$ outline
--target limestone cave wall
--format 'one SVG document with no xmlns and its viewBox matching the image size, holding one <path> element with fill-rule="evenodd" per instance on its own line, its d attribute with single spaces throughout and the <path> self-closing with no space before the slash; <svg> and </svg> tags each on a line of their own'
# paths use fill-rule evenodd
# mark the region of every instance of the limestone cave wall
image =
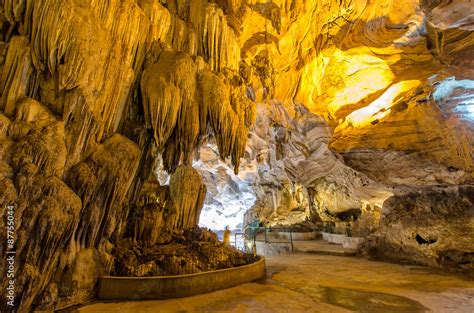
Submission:
<svg viewBox="0 0 474 313">
<path fill-rule="evenodd" d="M 436 185 L 473 184 L 473 11 L 470 1 L 386 0 L 381 1 L 281 0 L 125 0 L 121 1 L 75 0 L 1 0 L 0 7 L 0 203 L 2 210 L 1 229 L 5 227 L 7 205 L 15 207 L 17 300 L 20 311 L 63 307 L 92 299 L 97 276 L 113 271 L 116 243 L 125 237 L 149 245 L 168 242 L 174 234 L 196 226 L 207 189 L 198 172 L 191 167 L 202 142 L 213 142 L 220 158 L 228 160 L 236 173 L 253 163 L 259 172 L 254 183 L 258 198 L 254 209 L 267 219 L 296 221 L 309 216 L 333 219 L 336 214 L 355 209 L 380 208 L 393 191 Z M 155 176 L 159 166 L 171 175 L 168 185 Z M 2 256 L 7 249 L 4 232 L 0 234 Z M 7 266 L 2 258 L 0 273 Z"/>
</svg>

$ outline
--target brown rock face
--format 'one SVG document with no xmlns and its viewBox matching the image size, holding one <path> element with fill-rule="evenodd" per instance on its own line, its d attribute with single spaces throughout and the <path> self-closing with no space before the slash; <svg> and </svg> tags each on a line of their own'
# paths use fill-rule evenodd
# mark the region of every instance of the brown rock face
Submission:
<svg viewBox="0 0 474 313">
<path fill-rule="evenodd" d="M 218 240 L 217 234 L 205 229 L 194 227 L 185 231 L 174 238 L 172 243 L 145 247 L 125 240 L 118 243 L 114 267 L 114 274 L 122 276 L 162 276 L 190 274 L 244 265 L 256 260 L 252 255 L 246 255 L 230 246 Z"/>
<path fill-rule="evenodd" d="M 191 167 L 196 149 L 204 142 L 214 142 L 221 159 L 229 158 L 233 171 L 254 169 L 256 204 L 249 213 L 272 223 L 296 223 L 309 218 L 338 222 L 345 212 L 359 212 L 370 226 L 360 232 L 373 231 L 378 219 L 400 219 L 400 237 L 417 230 L 426 218 L 434 221 L 429 234 L 418 232 L 422 245 L 403 238 L 416 262 L 433 265 L 453 262 L 468 267 L 472 245 L 457 245 L 451 238 L 461 232 L 457 216 L 472 224 L 472 215 L 465 201 L 473 191 L 468 187 L 454 187 L 473 183 L 473 94 L 474 90 L 472 4 L 467 0 L 439 1 L 396 0 L 370 1 L 314 1 L 115 0 L 107 1 L 91 0 L 0 0 L 0 182 L 1 230 L 7 225 L 7 208 L 14 207 L 15 246 L 7 246 L 6 232 L 0 232 L 0 255 L 15 249 L 16 311 L 49 310 L 79 303 L 94 298 L 94 283 L 99 275 L 113 273 L 118 255 L 135 270 L 134 254 L 117 251 L 117 243 L 123 242 L 153 250 L 156 245 L 168 244 L 197 224 L 207 190 L 199 174 Z M 462 213 L 445 201 L 429 202 L 426 216 L 420 208 L 424 196 L 412 194 L 407 201 L 398 194 L 436 185 L 451 186 L 456 192 L 422 191 L 464 205 Z M 384 223 L 376 232 L 379 245 L 395 248 L 395 230 Z M 168 184 L 155 177 L 159 167 L 172 175 Z M 393 191 L 396 195 L 383 207 L 395 209 L 381 212 L 380 208 Z M 403 211 L 417 216 L 412 225 L 405 219 Z M 9 311 L 2 293 L 0 311 Z M 8 265 L 2 256 L 0 272 L 5 273 Z M 451 231 L 443 233 L 437 224 L 446 226 Z M 4 291 L 8 283 L 2 279 L 0 286 Z"/>
<path fill-rule="evenodd" d="M 424 265 L 437 266 L 441 265 L 458 267 L 468 270 L 473 271 L 474 252 L 471 235 L 474 230 L 474 190 L 472 186 L 457 186 L 459 187 L 436 188 L 436 187 L 418 190 L 407 194 L 394 196 L 385 201 L 382 211 L 383 215 L 380 224 L 380 229 L 370 237 L 364 248 L 365 252 L 371 257 L 382 259 L 388 259 L 400 262 L 416 263 Z"/>
</svg>

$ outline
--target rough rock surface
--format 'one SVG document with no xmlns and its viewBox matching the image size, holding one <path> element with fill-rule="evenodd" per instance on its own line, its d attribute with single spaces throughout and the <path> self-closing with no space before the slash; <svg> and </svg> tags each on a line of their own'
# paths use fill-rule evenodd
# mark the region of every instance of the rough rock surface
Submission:
<svg viewBox="0 0 474 313">
<path fill-rule="evenodd" d="M 322 119 L 308 111 L 303 107 L 297 106 L 292 110 L 288 110 L 281 104 L 274 103 L 270 105 L 258 106 L 258 117 L 252 132 L 252 136 L 249 141 L 249 151 L 253 151 L 257 166 L 258 178 L 255 183 L 256 187 L 257 201 L 249 215 L 253 213 L 262 221 L 272 224 L 292 224 L 308 220 L 333 220 L 338 213 L 361 208 L 363 203 L 379 207 L 387 197 L 391 195 L 390 190 L 346 166 L 338 156 L 329 150 L 330 130 Z"/>
<path fill-rule="evenodd" d="M 231 165 L 217 160 L 216 150 L 210 145 L 199 150 L 199 159 L 193 164 L 203 175 L 209 191 L 204 209 L 208 211 L 204 216 L 203 225 L 224 228 L 226 219 L 218 216 L 232 213 L 241 217 L 246 216 L 244 224 L 252 222 L 256 218 L 267 225 L 290 225 L 310 221 L 336 221 L 340 213 L 359 209 L 365 211 L 365 207 L 381 207 L 384 200 L 392 194 L 389 189 L 345 165 L 342 157 L 329 150 L 330 130 L 325 121 L 302 106 L 289 108 L 280 103 L 258 105 L 256 122 L 250 131 L 245 154 L 240 165 L 239 176 L 231 175 L 230 170 Z M 240 202 L 232 202 L 235 196 L 239 197 Z"/>
<path fill-rule="evenodd" d="M 162 276 L 190 274 L 244 265 L 256 261 L 251 255 L 245 255 L 240 251 L 229 245 L 224 244 L 219 241 L 216 234 L 208 230 L 197 227 L 187 230 L 182 234 L 174 236 L 169 243 L 160 245 L 144 246 L 125 240 L 121 241 L 117 246 L 115 254 L 117 255 L 112 273 L 119 276 Z"/>
<path fill-rule="evenodd" d="M 455 267 L 470 271 L 474 270 L 474 248 L 471 235 L 474 231 L 474 186 L 457 186 L 444 188 L 434 187 L 417 190 L 406 194 L 393 196 L 384 202 L 380 227 L 373 235 L 369 236 L 364 248 L 364 253 L 373 258 L 409 263 L 415 263 L 423 265 Z"/>
<path fill-rule="evenodd" d="M 174 235 L 197 224 L 206 189 L 192 166 L 194 152 L 207 137 L 214 140 L 220 158 L 229 159 L 234 172 L 251 166 L 256 171 L 254 188 L 257 201 L 252 212 L 268 221 L 293 223 L 311 216 L 336 221 L 346 212 L 377 213 L 390 188 L 407 191 L 424 186 L 473 184 L 473 118 L 472 111 L 473 49 L 472 5 L 469 0 L 438 1 L 424 0 L 343 1 L 177 0 L 84 0 L 4 0 L 0 2 L 0 200 L 2 212 L 1 227 L 5 226 L 7 205 L 14 205 L 16 230 L 16 310 L 50 310 L 92 299 L 96 277 L 111 272 L 116 244 L 124 237 L 147 246 L 169 242 Z M 169 185 L 154 177 L 160 166 L 170 174 Z M 0 231 L 0 250 L 6 255 L 6 234 Z M 261 103 L 259 117 L 249 136 L 257 115 L 255 103 Z M 4 272 L 7 264 L 2 258 L 0 272 Z"/>
</svg>

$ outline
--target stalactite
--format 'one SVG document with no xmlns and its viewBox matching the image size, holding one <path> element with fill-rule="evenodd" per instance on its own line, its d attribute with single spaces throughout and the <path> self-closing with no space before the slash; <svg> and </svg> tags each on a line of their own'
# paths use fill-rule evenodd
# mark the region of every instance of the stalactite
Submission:
<svg viewBox="0 0 474 313">
<path fill-rule="evenodd" d="M 160 151 L 173 131 L 178 121 L 182 125 L 186 116 L 186 110 L 190 110 L 195 100 L 195 81 L 196 69 L 193 61 L 187 54 L 181 53 L 162 52 L 157 63 L 146 69 L 142 75 L 141 86 L 145 116 L 147 119 L 147 126 L 155 130 L 155 140 Z M 185 128 L 189 127 L 191 125 L 186 125 Z"/>
<path fill-rule="evenodd" d="M 206 8 L 204 23 L 202 27 L 203 31 L 202 36 L 202 40 L 204 53 L 207 57 L 206 60 L 210 65 L 212 70 L 216 70 L 217 71 L 227 67 L 237 70 L 240 57 L 240 49 L 233 31 L 227 24 L 227 20 L 221 9 L 215 5 L 209 4 Z"/>
<path fill-rule="evenodd" d="M 33 72 L 33 68 L 31 62 L 30 48 L 27 39 L 24 37 L 15 36 L 8 44 L 8 49 L 1 73 L 0 88 L 1 101 L 0 99 L 0 108 L 8 115 L 13 115 L 15 106 L 15 101 L 20 97 L 28 95 L 30 82 Z"/>
<path fill-rule="evenodd" d="M 251 125 L 255 114 L 254 104 L 243 96 L 244 88 L 240 85 L 232 87 L 232 94 L 224 81 L 225 77 L 220 78 L 208 70 L 202 69 L 197 76 L 197 65 L 188 55 L 181 53 L 162 52 L 157 63 L 151 66 L 144 71 L 141 82 L 141 87 L 144 109 L 148 127 L 154 129 L 156 145 L 163 152 L 166 169 L 172 171 L 181 163 L 190 164 L 191 153 L 197 144 L 198 135 L 204 135 L 207 130 L 208 117 L 218 142 L 220 154 L 224 158 L 231 156 L 237 172 L 239 160 L 243 153 L 248 129 L 246 125 Z"/>
<path fill-rule="evenodd" d="M 265 158 L 272 160 L 272 171 L 262 170 L 261 189 L 267 188 L 273 214 L 291 206 L 292 197 L 311 184 L 300 205 L 313 205 L 313 211 L 338 211 L 360 205 L 359 200 L 372 195 L 363 176 L 355 176 L 327 146 L 343 153 L 346 161 L 385 183 L 437 182 L 458 184 L 472 181 L 472 115 L 469 111 L 469 98 L 459 96 L 470 92 L 464 82 L 445 96 L 432 96 L 432 90 L 443 91 L 446 76 L 469 76 L 473 33 L 467 17 L 469 0 L 448 1 L 425 8 L 426 1 L 316 1 L 167 0 L 5 0 L 0 2 L 0 209 L 13 203 L 18 218 L 19 299 L 23 301 L 21 309 L 54 310 L 53 294 L 59 289 L 59 302 L 70 305 L 90 299 L 102 261 L 105 271 L 111 271 L 118 242 L 125 236 L 148 247 L 168 242 L 196 224 L 206 191 L 199 175 L 190 165 L 201 140 L 215 137 L 221 159 L 230 158 L 236 172 L 245 153 L 260 162 Z M 247 143 L 249 136 L 258 151 L 267 144 L 249 132 L 256 118 L 256 103 L 266 100 L 271 108 L 264 114 L 283 125 L 268 126 L 273 147 L 257 157 Z M 161 186 L 153 180 L 155 158 L 162 157 L 164 169 L 172 175 L 170 186 Z M 196 271 L 194 259 L 184 267 L 176 257 L 168 265 L 179 273 Z M 88 260 L 98 270 L 82 281 L 78 274 Z M 386 158 L 397 164 L 393 181 L 387 182 Z M 394 87 L 413 81 L 409 93 L 394 94 Z M 139 263 L 135 256 L 125 256 L 137 264 L 124 270 L 136 274 Z M 410 180 L 398 172 L 408 167 L 417 178 Z M 273 102 L 272 97 L 287 105 L 288 113 Z M 336 132 L 320 132 L 325 121 Z M 150 264 L 140 264 L 140 273 L 150 272 Z M 309 110 L 294 109 L 295 103 L 306 105 Z M 58 284 L 57 277 L 67 277 L 68 284 Z M 321 114 L 321 119 L 308 117 L 309 112 Z M 287 117 L 294 113 L 296 117 L 290 122 Z M 423 162 L 424 170 L 415 168 Z M 431 158 L 428 163 L 420 155 Z"/>
<path fill-rule="evenodd" d="M 200 84 L 202 100 L 209 112 L 209 121 L 214 131 L 219 151 L 222 157 L 232 156 L 232 160 L 234 164 L 236 173 L 238 170 L 239 162 L 244 152 L 248 129 L 244 124 L 252 122 L 243 118 L 243 115 L 254 119 L 253 105 L 246 102 L 241 104 L 238 99 L 234 99 L 234 106 L 237 111 L 234 110 L 230 100 L 231 99 L 229 86 L 225 84 L 224 79 L 208 71 L 202 74 L 200 80 Z"/>
<path fill-rule="evenodd" d="M 169 12 L 158 3 L 141 3 L 147 10 L 143 10 L 133 1 L 88 1 L 81 6 L 73 5 L 71 1 L 40 0 L 24 2 L 24 29 L 31 43 L 27 48 L 31 50 L 32 63 L 37 71 L 47 71 L 53 75 L 57 75 L 56 91 L 70 93 L 68 102 L 79 102 L 95 115 L 101 119 L 96 141 L 101 141 L 104 134 L 108 136 L 115 131 L 120 125 L 136 74 L 140 71 L 146 52 L 153 41 L 164 39 L 169 27 Z M 5 2 L 5 11 L 14 11 L 15 3 Z M 10 96 L 4 89 L 4 97 L 15 97 L 18 92 L 13 90 Z M 20 70 L 27 71 L 26 64 L 16 62 L 22 67 L 15 66 Z M 71 95 L 81 98 L 80 100 L 71 99 Z M 160 24 L 151 24 L 160 18 Z M 19 54 L 23 49 L 15 49 Z M 19 80 L 24 84 L 29 80 Z M 78 116 L 75 123 L 80 123 Z"/>
<path fill-rule="evenodd" d="M 96 246 L 100 243 L 101 239 L 110 237 L 118 224 L 124 209 L 124 201 L 138 168 L 140 152 L 137 146 L 126 138 L 117 134 L 106 140 L 88 159 L 72 168 L 68 176 L 68 180 L 74 191 L 82 198 L 83 206 L 79 227 L 76 231 L 76 240 L 86 247 Z"/>
</svg>

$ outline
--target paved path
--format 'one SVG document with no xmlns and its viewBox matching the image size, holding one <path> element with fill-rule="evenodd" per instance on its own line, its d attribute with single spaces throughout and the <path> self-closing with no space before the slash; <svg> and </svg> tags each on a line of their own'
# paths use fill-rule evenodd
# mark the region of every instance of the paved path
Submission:
<svg viewBox="0 0 474 313">
<path fill-rule="evenodd" d="M 420 312 L 459 313 L 472 313 L 474 306 L 474 284 L 463 276 L 449 274 L 422 267 L 404 266 L 380 262 L 374 262 L 359 258 L 332 256 L 303 253 L 281 255 L 267 258 L 267 278 L 255 283 L 246 284 L 228 289 L 186 298 L 156 301 L 109 303 L 98 303 L 80 308 L 79 313 L 124 313 L 187 312 L 191 313 L 208 312 L 212 313 L 221 312 L 251 313 L 266 312 L 272 313 L 287 312 L 295 313 L 302 312 L 351 312 L 382 313 L 389 312 L 412 313 Z"/>
</svg>

